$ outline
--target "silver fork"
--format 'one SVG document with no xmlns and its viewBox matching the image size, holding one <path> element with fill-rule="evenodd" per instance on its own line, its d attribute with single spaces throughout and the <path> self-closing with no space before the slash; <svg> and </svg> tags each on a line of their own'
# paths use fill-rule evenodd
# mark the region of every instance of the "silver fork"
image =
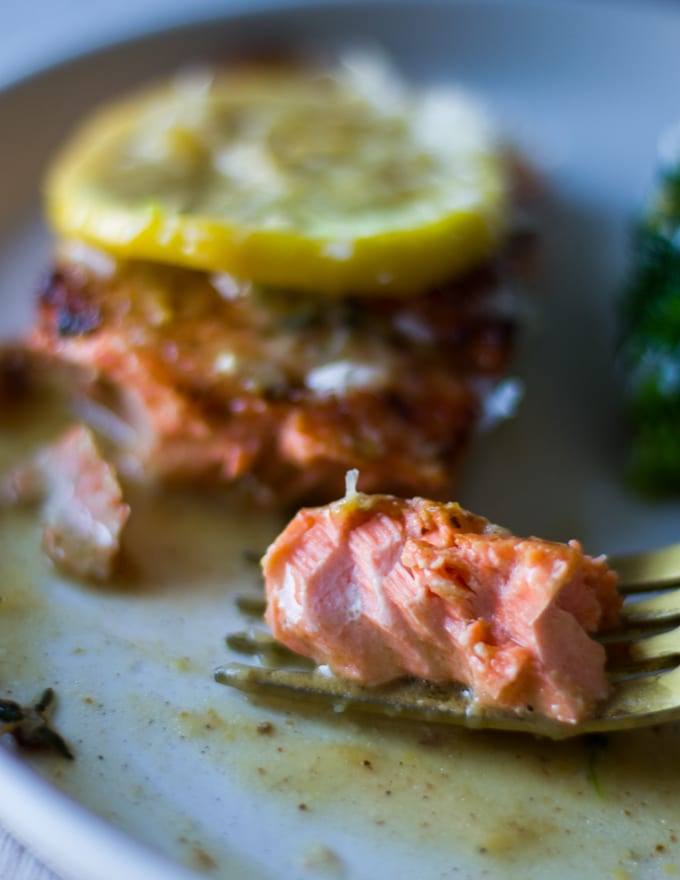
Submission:
<svg viewBox="0 0 680 880">
<path fill-rule="evenodd" d="M 561 738 L 589 733 L 623 730 L 680 720 L 680 543 L 660 549 L 626 556 L 609 557 L 609 563 L 620 575 L 619 589 L 625 598 L 620 628 L 599 638 L 607 650 L 611 693 L 591 717 L 577 724 L 562 723 L 535 715 L 478 707 L 464 687 L 416 681 L 400 682 L 376 688 L 366 688 L 321 672 L 313 664 L 283 647 L 265 632 L 255 630 L 230 636 L 226 642 L 234 650 L 259 656 L 265 665 L 255 667 L 233 662 L 215 670 L 216 681 L 259 696 L 299 699 L 309 703 L 330 705 L 336 712 L 354 709 L 383 715 L 483 729 L 510 730 Z M 237 599 L 238 608 L 246 614 L 260 617 L 264 610 L 264 598 L 251 596 Z"/>
</svg>

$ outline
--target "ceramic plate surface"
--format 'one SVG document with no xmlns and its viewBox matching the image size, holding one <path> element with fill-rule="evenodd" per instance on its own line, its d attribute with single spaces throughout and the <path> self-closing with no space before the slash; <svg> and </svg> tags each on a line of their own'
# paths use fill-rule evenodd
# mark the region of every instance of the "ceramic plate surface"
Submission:
<svg viewBox="0 0 680 880">
<path fill-rule="evenodd" d="M 234 609 L 234 595 L 259 588 L 258 570 L 249 559 L 264 549 L 282 523 L 211 499 L 178 494 L 134 499 L 127 551 L 135 572 L 128 582 L 100 588 L 70 582 L 50 569 L 41 556 L 36 524 L 30 513 L 3 514 L 0 531 L 0 691 L 24 702 L 50 684 L 60 697 L 55 723 L 75 749 L 75 762 L 0 749 L 0 817 L 64 874 L 82 880 L 117 877 L 368 878 L 656 878 L 680 872 L 679 731 L 674 728 L 559 744 L 517 737 L 384 723 L 341 715 L 299 714 L 287 706 L 256 705 L 212 681 L 212 668 L 230 659 L 223 636 L 244 624 Z M 19 333 L 30 321 L 33 294 L 49 255 L 49 239 L 40 219 L 39 185 L 47 159 L 77 119 L 99 101 L 177 66 L 213 63 L 247 51 L 273 47 L 329 50 L 358 44 L 384 47 L 405 75 L 418 81 L 459 83 L 484 101 L 502 129 L 545 177 L 548 193 L 542 219 L 542 251 L 514 370 L 526 387 L 518 417 L 482 440 L 469 460 L 458 501 L 522 533 L 582 540 L 590 552 L 629 550 L 679 539 L 680 505 L 644 503 L 627 492 L 621 482 L 624 441 L 613 355 L 617 297 L 628 265 L 630 225 L 653 179 L 658 136 L 676 120 L 680 74 L 680 11 L 644 4 L 417 2 L 287 7 L 258 11 L 143 37 L 37 74 L 0 94 L 0 318 L 4 337 Z M 48 414 L 35 408 L 9 420 L 0 414 L 0 467 L 49 433 Z"/>
</svg>

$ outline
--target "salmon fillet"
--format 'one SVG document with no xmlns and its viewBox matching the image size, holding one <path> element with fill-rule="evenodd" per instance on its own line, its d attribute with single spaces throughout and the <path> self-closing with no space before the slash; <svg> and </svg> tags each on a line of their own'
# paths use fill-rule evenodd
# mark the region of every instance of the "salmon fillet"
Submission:
<svg viewBox="0 0 680 880">
<path fill-rule="evenodd" d="M 485 266 L 461 280 L 411 298 L 332 298 L 263 289 L 229 278 L 174 267 L 113 260 L 102 254 L 98 263 L 61 255 L 40 293 L 37 321 L 26 342 L 32 351 L 81 368 L 90 379 L 89 396 L 123 418 L 122 460 L 128 469 L 159 480 L 239 484 L 264 504 L 327 500 L 340 494 L 346 469 L 360 467 L 366 489 L 411 494 L 419 490 L 437 497 L 446 495 L 462 453 L 475 426 L 485 394 L 507 369 L 515 322 L 497 302 L 500 279 L 498 266 Z"/>
<path fill-rule="evenodd" d="M 420 498 L 405 501 L 390 495 L 349 494 L 340 502 L 300 511 L 268 550 L 262 562 L 267 596 L 266 620 L 274 636 L 292 650 L 329 667 L 333 673 L 370 687 L 408 676 L 439 682 L 460 682 L 469 688 L 477 705 L 537 713 L 573 724 L 586 717 L 607 693 L 604 649 L 587 634 L 616 625 L 621 601 L 617 592 L 617 577 L 602 558 L 589 558 L 576 540 L 564 545 L 534 538 L 522 539 L 453 503 L 438 503 Z"/>
</svg>

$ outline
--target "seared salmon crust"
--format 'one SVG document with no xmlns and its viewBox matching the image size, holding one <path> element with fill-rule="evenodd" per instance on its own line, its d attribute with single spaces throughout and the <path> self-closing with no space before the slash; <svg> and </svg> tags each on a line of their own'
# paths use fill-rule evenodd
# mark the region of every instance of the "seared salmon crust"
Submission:
<svg viewBox="0 0 680 880">
<path fill-rule="evenodd" d="M 29 348 L 86 369 L 91 398 L 115 411 L 132 430 L 123 445 L 126 459 L 147 476 L 174 481 L 237 482 L 264 503 L 327 499 L 341 494 L 346 469 L 358 467 L 366 490 L 446 496 L 461 453 L 475 425 L 484 395 L 507 368 L 515 320 L 497 306 L 501 271 L 491 263 L 454 282 L 414 297 L 331 298 L 272 290 L 192 270 L 140 262 L 109 260 L 106 271 L 94 270 L 88 262 L 59 258 L 40 291 L 37 321 L 28 338 Z"/>
</svg>

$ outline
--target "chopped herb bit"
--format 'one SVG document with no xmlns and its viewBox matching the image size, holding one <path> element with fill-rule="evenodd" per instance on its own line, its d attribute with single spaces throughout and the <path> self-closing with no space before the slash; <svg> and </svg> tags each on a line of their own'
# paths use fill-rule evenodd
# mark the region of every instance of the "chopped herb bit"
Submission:
<svg viewBox="0 0 680 880">
<path fill-rule="evenodd" d="M 52 688 L 47 688 L 32 706 L 24 707 L 12 700 L 0 699 L 0 734 L 10 734 L 20 747 L 33 750 L 46 750 L 53 751 L 71 761 L 75 756 L 65 741 L 50 725 L 48 714 L 55 704 L 55 694 Z"/>
</svg>

